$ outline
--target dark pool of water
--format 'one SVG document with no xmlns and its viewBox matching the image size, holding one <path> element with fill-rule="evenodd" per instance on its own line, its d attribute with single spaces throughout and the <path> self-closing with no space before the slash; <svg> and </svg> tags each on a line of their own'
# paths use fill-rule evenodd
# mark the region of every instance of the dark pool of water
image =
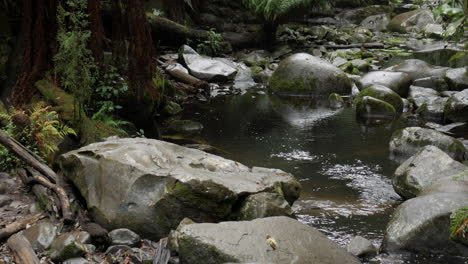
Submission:
<svg viewBox="0 0 468 264">
<path fill-rule="evenodd" d="M 406 122 L 401 120 L 378 126 L 366 126 L 356 121 L 354 109 L 350 107 L 336 111 L 331 110 L 323 103 L 312 100 L 286 100 L 253 91 L 241 96 L 230 96 L 215 98 L 209 105 L 195 106 L 189 110 L 188 118 L 200 121 L 205 128 L 201 136 L 207 143 L 217 148 L 218 154 L 251 166 L 275 167 L 291 173 L 299 179 L 303 186 L 302 195 L 294 206 L 300 221 L 321 230 L 330 238 L 342 245 L 347 244 L 355 235 L 360 235 L 373 241 L 377 246 L 381 243 L 387 223 L 394 208 L 401 202 L 399 197 L 393 190 L 390 178 L 398 165 L 388 159 L 388 145 L 392 132 L 406 126 Z M 377 263 L 404 263 L 384 260 L 380 259 Z"/>
</svg>

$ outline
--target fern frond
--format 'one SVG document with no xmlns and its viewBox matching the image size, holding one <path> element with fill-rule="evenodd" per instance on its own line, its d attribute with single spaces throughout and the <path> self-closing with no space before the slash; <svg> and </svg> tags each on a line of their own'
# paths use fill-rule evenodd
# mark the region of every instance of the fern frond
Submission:
<svg viewBox="0 0 468 264">
<path fill-rule="evenodd" d="M 324 9 L 330 6 L 331 0 L 321 0 L 242 0 L 242 2 L 245 6 L 253 11 L 258 15 L 262 17 L 267 21 L 275 21 L 279 17 L 285 14 L 289 11 L 295 8 L 302 7 L 307 8 Z"/>
</svg>

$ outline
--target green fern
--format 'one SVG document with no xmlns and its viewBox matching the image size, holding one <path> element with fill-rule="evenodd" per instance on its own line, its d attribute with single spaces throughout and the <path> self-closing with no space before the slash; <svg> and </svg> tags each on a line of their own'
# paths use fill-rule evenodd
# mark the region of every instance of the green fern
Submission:
<svg viewBox="0 0 468 264">
<path fill-rule="evenodd" d="M 468 207 L 463 207 L 465 208 L 461 208 L 452 214 L 451 219 L 450 233 L 450 237 L 453 238 L 460 237 L 465 238 L 466 234 L 468 231 Z"/>
<path fill-rule="evenodd" d="M 313 8 L 324 9 L 330 6 L 331 1 L 321 0 L 242 0 L 242 3 L 248 8 L 252 10 L 259 16 L 263 17 L 267 21 L 275 21 L 279 17 L 285 14 L 289 11 L 295 8 L 302 7 L 308 7 Z"/>
</svg>

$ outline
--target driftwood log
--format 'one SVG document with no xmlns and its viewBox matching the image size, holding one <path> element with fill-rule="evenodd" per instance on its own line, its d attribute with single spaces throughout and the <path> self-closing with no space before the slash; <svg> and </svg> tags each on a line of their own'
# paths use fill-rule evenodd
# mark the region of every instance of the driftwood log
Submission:
<svg viewBox="0 0 468 264">
<path fill-rule="evenodd" d="M 0 143 L 6 147 L 28 165 L 33 168 L 28 169 L 32 176 L 28 176 L 25 170 L 19 168 L 18 173 L 25 184 L 38 183 L 50 189 L 56 193 L 60 201 L 60 207 L 62 212 L 62 216 L 65 223 L 73 223 L 73 215 L 70 209 L 70 203 L 67 195 L 65 191 L 62 187 L 58 177 L 53 170 L 39 160 L 26 148 L 3 131 L 0 129 Z"/>
<path fill-rule="evenodd" d="M 18 258 L 18 262 L 16 263 L 27 264 L 38 264 L 41 262 L 40 261 L 36 255 L 30 243 L 22 233 L 17 233 L 9 238 L 7 242 L 8 247 L 15 252 L 16 257 Z"/>
<path fill-rule="evenodd" d="M 26 228 L 27 225 L 31 225 L 44 218 L 46 217 L 43 215 L 37 215 L 32 217 L 19 220 L 8 225 L 1 229 L 0 230 L 0 241 L 2 241 L 8 238 L 18 232 Z"/>
</svg>

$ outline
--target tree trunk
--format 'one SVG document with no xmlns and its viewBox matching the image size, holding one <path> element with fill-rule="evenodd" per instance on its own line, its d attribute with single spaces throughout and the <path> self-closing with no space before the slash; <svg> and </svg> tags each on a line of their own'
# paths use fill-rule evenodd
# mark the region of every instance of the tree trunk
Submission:
<svg viewBox="0 0 468 264">
<path fill-rule="evenodd" d="M 20 106 L 27 103 L 35 92 L 34 83 L 41 78 L 43 73 L 47 70 L 48 60 L 51 56 L 49 47 L 53 45 L 49 45 L 55 38 L 55 34 L 53 25 L 55 20 L 55 10 L 48 10 L 52 5 L 55 9 L 55 0 L 23 0 L 24 17 L 23 17 L 21 29 L 24 33 L 24 40 L 23 47 L 24 51 L 21 71 L 16 86 L 13 90 L 12 95 L 12 101 L 13 105 Z"/>
<path fill-rule="evenodd" d="M 185 12 L 184 4 L 184 0 L 164 0 L 164 6 L 166 10 L 168 18 L 178 23 L 183 24 L 184 20 Z"/>
<path fill-rule="evenodd" d="M 130 86 L 134 93 L 136 94 L 138 102 L 143 103 L 143 98 L 147 91 L 151 97 L 156 98 L 159 96 L 156 88 L 152 83 L 152 79 L 155 68 L 155 50 L 152 39 L 150 27 L 146 17 L 144 6 L 144 0 L 133 0 L 128 2 L 127 7 L 127 11 L 129 30 L 129 37 L 130 41 L 129 50 L 129 72 Z"/>
<path fill-rule="evenodd" d="M 103 56 L 103 50 L 104 40 L 105 34 L 103 25 L 100 14 L 100 0 L 88 0 L 88 8 L 90 23 L 90 29 L 92 33 L 90 43 L 90 49 L 92 50 L 94 58 L 98 63 L 102 62 Z"/>
<path fill-rule="evenodd" d="M 124 7 L 125 5 L 122 0 L 115 0 L 111 2 L 112 15 L 111 13 L 112 23 L 112 58 L 114 66 L 122 72 L 127 69 L 128 60 L 127 47 L 127 43 L 126 39 L 128 35 L 128 27 L 127 20 Z"/>
</svg>

